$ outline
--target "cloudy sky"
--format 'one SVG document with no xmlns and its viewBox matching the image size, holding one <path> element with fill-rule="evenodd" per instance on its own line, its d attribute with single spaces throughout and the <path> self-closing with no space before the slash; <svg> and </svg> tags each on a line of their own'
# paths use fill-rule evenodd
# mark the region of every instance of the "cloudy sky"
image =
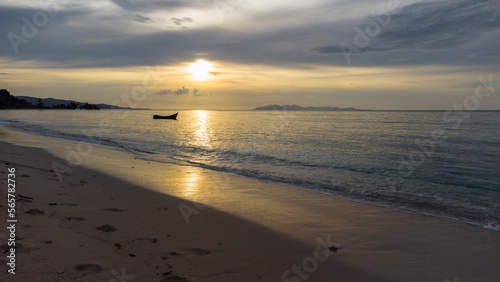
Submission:
<svg viewBox="0 0 500 282">
<path fill-rule="evenodd" d="M 371 109 L 448 109 L 471 101 L 479 87 L 482 99 L 478 99 L 479 109 L 500 110 L 500 0 L 473 1 L 453 0 L 428 1 L 410 0 L 312 0 L 308 1 L 278 0 L 98 0 L 90 1 L 62 0 L 26 0 L 14 1 L 0 0 L 0 88 L 6 88 L 14 95 L 61 98 L 100 103 L 117 103 L 136 107 L 178 109 L 247 109 L 267 104 L 297 104 L 305 106 L 332 106 Z"/>
</svg>

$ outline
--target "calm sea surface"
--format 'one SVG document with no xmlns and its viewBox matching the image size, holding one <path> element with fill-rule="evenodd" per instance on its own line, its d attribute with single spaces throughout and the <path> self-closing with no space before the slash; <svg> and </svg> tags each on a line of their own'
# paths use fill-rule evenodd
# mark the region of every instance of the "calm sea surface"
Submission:
<svg viewBox="0 0 500 282">
<path fill-rule="evenodd" d="M 441 112 L 299 112 L 265 111 L 181 111 L 177 120 L 152 120 L 152 114 L 169 114 L 173 112 L 112 110 L 92 111 L 53 110 L 0 110 L 0 125 L 36 134 L 102 144 L 129 152 L 139 158 L 151 161 L 176 163 L 235 173 L 250 177 L 292 184 L 321 193 L 341 195 L 354 200 L 432 215 L 452 218 L 500 231 L 500 112 L 447 113 Z"/>
</svg>

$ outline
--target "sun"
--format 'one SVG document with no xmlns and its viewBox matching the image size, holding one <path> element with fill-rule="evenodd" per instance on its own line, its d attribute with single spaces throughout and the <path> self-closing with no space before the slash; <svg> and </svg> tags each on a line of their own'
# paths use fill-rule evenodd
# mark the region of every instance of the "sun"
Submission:
<svg viewBox="0 0 500 282">
<path fill-rule="evenodd" d="M 201 59 L 191 64 L 187 69 L 192 75 L 192 79 L 200 81 L 206 80 L 211 77 L 210 73 L 212 64 L 208 62 Z"/>
</svg>

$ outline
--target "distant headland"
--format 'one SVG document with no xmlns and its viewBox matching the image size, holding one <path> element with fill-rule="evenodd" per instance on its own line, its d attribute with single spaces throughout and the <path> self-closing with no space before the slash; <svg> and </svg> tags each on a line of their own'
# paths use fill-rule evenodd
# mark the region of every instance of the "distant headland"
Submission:
<svg viewBox="0 0 500 282">
<path fill-rule="evenodd" d="M 305 107 L 297 105 L 284 105 L 270 104 L 265 106 L 254 108 L 256 109 L 252 109 L 256 111 L 278 110 L 283 111 L 281 110 L 288 111 L 368 111 L 370 110 L 358 109 L 351 107 L 347 108 L 331 107 L 311 107 L 313 106 Z"/>
<path fill-rule="evenodd" d="M 89 110 L 112 109 L 132 109 L 127 107 L 122 107 L 111 105 L 100 103 L 102 104 L 93 104 L 86 102 L 82 102 L 71 100 L 58 99 L 50 98 L 41 98 L 25 96 L 15 96 L 11 95 L 7 89 L 0 89 L 0 109 L 84 109 Z"/>
</svg>

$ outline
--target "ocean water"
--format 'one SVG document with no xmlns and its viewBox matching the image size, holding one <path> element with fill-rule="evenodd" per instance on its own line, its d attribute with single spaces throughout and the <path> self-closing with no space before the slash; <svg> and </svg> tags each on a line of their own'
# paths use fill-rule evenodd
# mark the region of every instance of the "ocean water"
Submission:
<svg viewBox="0 0 500 282">
<path fill-rule="evenodd" d="M 56 110 L 0 110 L 0 125 L 13 129 L 43 135 L 106 145 L 118 150 L 126 151 L 141 159 L 195 166 L 238 174 L 250 177 L 291 184 L 320 193 L 340 195 L 352 200 L 441 217 L 446 217 L 500 231 L 500 112 L 311 112 L 279 111 L 181 111 L 177 120 L 152 120 L 152 114 L 172 114 L 166 111 L 138 111 L 116 110 L 88 111 Z"/>
</svg>

